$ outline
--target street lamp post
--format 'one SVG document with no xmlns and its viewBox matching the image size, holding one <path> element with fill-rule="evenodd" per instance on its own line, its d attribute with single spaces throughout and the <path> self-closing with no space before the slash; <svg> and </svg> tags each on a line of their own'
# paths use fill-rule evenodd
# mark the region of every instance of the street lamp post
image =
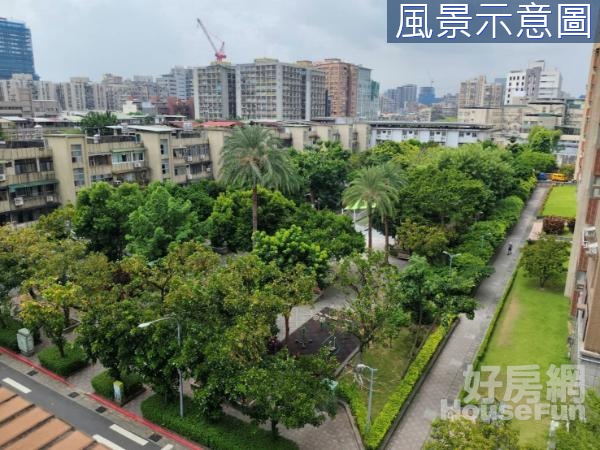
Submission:
<svg viewBox="0 0 600 450">
<path fill-rule="evenodd" d="M 449 266 L 450 270 L 452 268 L 453 260 L 456 256 L 457 257 L 461 255 L 460 253 L 454 254 L 452 254 L 446 251 L 443 251 L 443 253 L 449 257 Z"/>
<path fill-rule="evenodd" d="M 169 316 L 160 318 L 153 321 L 142 323 L 137 326 L 142 329 L 147 328 L 155 323 L 167 320 L 175 320 L 177 325 L 177 339 L 180 350 L 182 345 L 181 338 L 181 323 L 177 317 L 173 316 Z M 183 376 L 181 368 L 177 367 L 179 382 L 179 411 L 180 417 L 184 417 L 184 408 L 183 385 Z"/>
<path fill-rule="evenodd" d="M 371 422 L 372 397 L 373 392 L 373 388 L 374 374 L 377 370 L 377 369 L 367 366 L 364 364 L 357 364 L 356 367 L 357 370 L 361 370 L 368 369 L 370 372 L 370 384 L 369 388 L 368 407 L 367 423 L 366 428 L 366 433 L 368 433 L 370 428 Z"/>
</svg>

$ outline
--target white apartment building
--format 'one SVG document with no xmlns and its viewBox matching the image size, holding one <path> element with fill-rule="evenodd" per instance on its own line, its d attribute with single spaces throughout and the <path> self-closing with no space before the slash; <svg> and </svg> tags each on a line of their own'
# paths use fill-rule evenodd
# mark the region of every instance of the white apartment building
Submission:
<svg viewBox="0 0 600 450">
<path fill-rule="evenodd" d="M 386 141 L 402 142 L 414 139 L 424 143 L 432 142 L 452 148 L 456 148 L 462 145 L 480 142 L 490 139 L 492 127 L 487 125 L 475 124 L 467 124 L 444 122 L 431 122 L 427 123 L 384 121 L 370 121 L 371 133 L 369 148 Z"/>
<path fill-rule="evenodd" d="M 531 62 L 526 70 L 512 70 L 507 74 L 504 98 L 504 104 L 511 105 L 521 104 L 529 100 L 546 99 L 556 99 L 562 97 L 562 77 L 560 71 L 555 68 L 547 68 L 544 60 Z"/>
</svg>

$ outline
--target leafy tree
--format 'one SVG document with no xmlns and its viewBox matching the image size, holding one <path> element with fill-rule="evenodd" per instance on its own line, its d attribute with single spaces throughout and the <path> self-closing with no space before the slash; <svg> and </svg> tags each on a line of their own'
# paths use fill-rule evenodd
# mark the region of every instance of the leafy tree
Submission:
<svg viewBox="0 0 600 450">
<path fill-rule="evenodd" d="M 544 237 L 536 242 L 525 247 L 523 251 L 522 264 L 528 276 L 537 278 L 540 287 L 544 287 L 548 280 L 556 277 L 565 272 L 565 263 L 569 255 L 569 243 L 557 240 L 551 237 Z"/>
<path fill-rule="evenodd" d="M 73 224 L 75 212 L 75 208 L 72 204 L 68 204 L 51 212 L 50 214 L 42 215 L 39 220 L 35 225 L 36 229 L 45 234 L 48 238 L 58 240 L 65 239 L 73 237 Z"/>
<path fill-rule="evenodd" d="M 520 178 L 525 179 L 531 177 L 531 176 L 541 172 L 551 172 L 555 170 L 556 166 L 556 157 L 551 154 L 540 152 L 526 150 L 515 157 L 514 166 L 516 173 Z"/>
<path fill-rule="evenodd" d="M 252 191 L 230 191 L 219 196 L 213 206 L 213 210 L 205 225 L 207 229 L 208 236 L 213 246 L 221 246 L 226 245 L 232 251 L 249 251 L 252 247 L 252 229 L 251 225 L 252 209 Z M 290 226 L 295 209 L 294 203 L 286 198 L 279 191 L 272 191 L 259 187 L 257 191 L 261 199 L 259 207 L 258 229 L 272 235 L 278 228 Z"/>
<path fill-rule="evenodd" d="M 576 167 L 572 164 L 565 164 L 560 167 L 559 172 L 563 174 L 567 177 L 567 180 L 572 180 L 574 176 Z"/>
<path fill-rule="evenodd" d="M 255 422 L 260 424 L 270 420 L 273 437 L 278 437 L 278 424 L 282 424 L 288 428 L 301 428 L 308 424 L 318 426 L 326 420 L 327 415 L 334 416 L 337 410 L 335 394 L 327 382 L 327 378 L 332 376 L 335 365 L 332 358 L 323 352 L 317 355 L 297 359 L 283 351 L 274 356 L 266 358 L 260 366 L 251 368 L 242 375 L 236 384 L 236 393 L 250 405 L 245 409 Z"/>
<path fill-rule="evenodd" d="M 597 393 L 590 389 L 588 390 L 585 402 L 585 420 L 578 419 L 573 421 L 568 422 L 568 428 L 564 425 L 558 428 L 556 435 L 556 450 L 570 450 L 572 449 L 592 450 L 598 447 L 598 436 L 600 432 L 600 399 Z"/>
<path fill-rule="evenodd" d="M 365 241 L 363 235 L 355 229 L 351 218 L 345 215 L 337 214 L 331 211 L 325 210 L 317 211 L 305 203 L 298 208 L 292 222 L 301 227 L 308 239 L 319 246 L 328 253 L 330 257 L 337 259 L 341 259 L 354 253 L 363 253 L 365 246 Z"/>
<path fill-rule="evenodd" d="M 344 308 L 330 313 L 339 327 L 357 338 L 359 342 L 359 355 L 375 340 L 383 335 L 384 331 L 395 330 L 407 323 L 407 316 L 397 298 L 398 294 L 397 290 L 399 273 L 396 267 L 388 265 L 385 261 L 385 256 L 381 251 L 368 252 L 367 256 L 355 255 L 343 260 L 340 269 L 340 282 L 343 287 L 348 288 L 355 298 Z"/>
<path fill-rule="evenodd" d="M 112 130 L 105 127 L 118 125 L 118 120 L 115 114 L 109 111 L 101 112 L 90 111 L 80 122 L 79 125 L 89 137 L 95 134 L 108 135 L 113 134 Z"/>
<path fill-rule="evenodd" d="M 79 302 L 82 296 L 82 292 L 78 286 L 68 281 L 66 284 L 52 284 L 43 289 L 39 300 L 28 299 L 22 303 L 22 309 L 20 314 L 25 326 L 31 329 L 43 329 L 45 333 L 52 342 L 58 349 L 61 357 L 65 357 L 64 349 L 66 342 L 63 332 L 65 325 L 63 311 L 73 306 Z"/>
<path fill-rule="evenodd" d="M 380 167 L 367 167 L 359 171 L 343 194 L 343 202 L 346 207 L 356 208 L 357 207 L 366 209 L 368 220 L 368 249 L 372 251 L 372 239 L 373 215 L 376 210 L 380 212 L 381 216 L 393 212 L 394 203 L 398 198 L 397 189 L 387 180 L 387 171 Z"/>
<path fill-rule="evenodd" d="M 303 189 L 299 191 L 301 196 L 308 192 L 308 196 L 311 203 L 316 209 L 327 208 L 337 211 L 341 206 L 341 196 L 348 179 L 348 160 L 351 152 L 343 149 L 338 145 L 323 145 L 300 152 L 291 149 L 292 160 L 297 168 L 300 178 L 303 182 Z"/>
<path fill-rule="evenodd" d="M 252 195 L 252 232 L 258 231 L 258 186 L 287 191 L 292 191 L 296 185 L 296 176 L 288 153 L 278 148 L 278 140 L 268 128 L 257 125 L 235 128 L 231 135 L 227 137 L 222 152 L 221 162 L 222 166 L 222 182 L 238 187 L 251 189 Z"/>
<path fill-rule="evenodd" d="M 123 255 L 126 245 L 126 238 L 129 228 L 129 215 L 142 204 L 144 196 L 138 185 L 133 183 L 125 183 L 116 188 L 105 182 L 97 182 L 90 187 L 82 190 L 78 195 L 73 225 L 77 235 L 88 240 L 90 249 L 94 251 L 102 252 L 113 261 L 120 259 Z"/>
<path fill-rule="evenodd" d="M 397 229 L 396 235 L 400 247 L 408 252 L 424 256 L 430 259 L 436 258 L 448 247 L 449 241 L 447 234 L 444 228 L 439 226 L 425 225 L 418 224 L 410 219 L 406 219 Z"/>
<path fill-rule="evenodd" d="M 480 420 L 474 421 L 464 418 L 458 418 L 455 420 L 446 420 L 436 419 L 433 423 L 432 430 L 429 441 L 425 444 L 424 449 L 429 450 L 468 450 L 472 449 L 493 450 L 501 449 L 510 450 L 519 450 L 519 433 L 512 425 L 510 421 L 499 420 L 492 423 L 486 423 Z"/>
<path fill-rule="evenodd" d="M 475 180 L 456 169 L 452 168 L 442 170 L 434 165 L 430 165 L 412 167 L 407 170 L 407 178 L 405 186 L 401 189 L 399 196 L 403 202 L 398 206 L 399 212 L 397 223 L 409 218 L 421 222 L 438 224 L 451 229 L 463 228 L 475 219 L 480 211 L 484 211 L 491 206 L 493 195 L 481 180 Z"/>
<path fill-rule="evenodd" d="M 197 237 L 199 226 L 196 214 L 192 209 L 191 201 L 178 199 L 172 196 L 164 186 L 158 184 L 150 186 L 146 199 L 137 209 L 130 214 L 128 226 L 129 232 L 126 236 L 128 243 L 127 249 L 132 253 L 141 255 L 149 260 L 155 260 L 167 254 L 169 245 L 174 242 L 183 242 Z"/>
<path fill-rule="evenodd" d="M 210 216 L 215 200 L 209 193 L 209 191 L 214 192 L 213 187 L 205 183 L 194 183 L 183 186 L 169 182 L 162 183 L 168 190 L 170 194 L 174 197 L 184 201 L 189 200 L 192 206 L 192 210 L 196 213 L 198 219 L 201 223 Z M 216 192 L 223 192 L 217 188 Z"/>
<path fill-rule="evenodd" d="M 321 249 L 318 244 L 314 244 L 303 232 L 301 228 L 293 224 L 290 228 L 278 230 L 274 235 L 270 236 L 263 232 L 258 232 L 254 238 L 254 246 L 253 253 L 266 263 L 274 262 L 280 270 L 286 271 L 301 265 L 305 267 L 309 272 L 314 274 L 318 283 L 322 286 L 328 271 L 328 256 L 327 252 Z"/>
<path fill-rule="evenodd" d="M 561 136 L 561 131 L 557 130 L 550 130 L 540 126 L 536 126 L 531 129 L 528 136 L 528 144 L 532 151 L 544 153 L 553 153 L 556 149 Z"/>
</svg>

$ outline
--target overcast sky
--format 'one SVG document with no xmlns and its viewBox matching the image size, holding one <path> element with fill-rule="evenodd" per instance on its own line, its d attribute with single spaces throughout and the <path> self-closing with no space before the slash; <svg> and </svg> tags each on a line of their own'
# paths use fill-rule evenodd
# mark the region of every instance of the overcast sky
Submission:
<svg viewBox="0 0 600 450">
<path fill-rule="evenodd" d="M 438 95 L 457 91 L 459 81 L 485 73 L 489 78 L 504 77 L 508 70 L 525 67 L 531 59 L 545 59 L 548 65 L 558 67 L 563 73 L 565 91 L 577 96 L 584 93 L 587 78 L 591 46 L 587 44 L 386 44 L 386 2 L 381 0 L 93 0 L 1 0 L 0 16 L 24 21 L 31 27 L 36 68 L 42 79 L 57 81 L 65 80 L 72 76 L 87 76 L 98 81 L 103 73 L 112 73 L 129 77 L 135 74 L 155 76 L 167 72 L 174 65 L 205 65 L 214 59 L 213 52 L 201 31 L 196 25 L 196 17 L 201 17 L 211 32 L 226 41 L 226 52 L 229 60 L 235 63 L 248 62 L 257 57 L 272 57 L 288 62 L 304 59 L 317 60 L 329 57 L 338 57 L 373 69 L 373 79 L 380 81 L 383 89 L 409 83 L 428 85 L 433 78 Z"/>
</svg>

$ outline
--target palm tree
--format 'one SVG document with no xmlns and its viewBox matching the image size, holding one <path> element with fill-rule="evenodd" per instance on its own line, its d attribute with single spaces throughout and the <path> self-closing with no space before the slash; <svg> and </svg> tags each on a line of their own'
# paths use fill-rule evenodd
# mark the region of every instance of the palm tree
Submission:
<svg viewBox="0 0 600 450">
<path fill-rule="evenodd" d="M 293 190 L 297 182 L 295 173 L 288 152 L 278 148 L 279 141 L 269 129 L 257 125 L 242 127 L 237 127 L 225 141 L 221 156 L 222 176 L 223 182 L 242 188 L 250 188 L 252 192 L 252 227 L 254 233 L 258 230 L 258 186 L 287 191 Z"/>
<path fill-rule="evenodd" d="M 398 197 L 397 191 L 387 179 L 387 170 L 380 166 L 362 168 L 343 193 L 343 202 L 345 206 L 364 205 L 367 211 L 368 221 L 368 249 L 372 250 L 372 238 L 373 212 L 377 210 L 382 217 L 387 217 L 391 216 L 393 212 L 394 204 Z"/>
</svg>

